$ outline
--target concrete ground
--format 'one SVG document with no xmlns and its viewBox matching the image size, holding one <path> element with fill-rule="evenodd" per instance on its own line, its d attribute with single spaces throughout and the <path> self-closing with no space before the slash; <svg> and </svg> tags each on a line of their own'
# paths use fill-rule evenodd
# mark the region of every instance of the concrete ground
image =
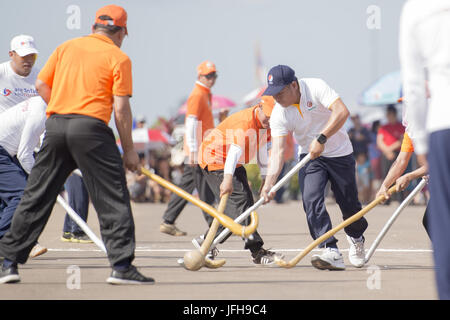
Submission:
<svg viewBox="0 0 450 320">
<path fill-rule="evenodd" d="M 221 246 L 219 257 L 227 260 L 225 266 L 216 270 L 202 269 L 196 272 L 187 271 L 177 264 L 176 260 L 192 249 L 191 239 L 204 231 L 206 226 L 198 209 L 192 205 L 188 205 L 177 221 L 177 225 L 188 232 L 188 236 L 174 237 L 159 232 L 159 225 L 166 205 L 160 204 L 133 204 L 137 243 L 135 263 L 143 273 L 156 279 L 156 284 L 152 286 L 111 286 L 104 281 L 110 274 L 109 264 L 103 253 L 93 244 L 73 244 L 60 241 L 64 215 L 63 209 L 57 204 L 39 242 L 49 248 L 49 252 L 20 266 L 21 284 L 0 285 L 0 299 L 130 299 L 173 300 L 186 299 L 190 300 L 205 299 L 219 300 L 300 299 L 436 299 L 432 254 L 430 242 L 421 224 L 424 206 L 410 206 L 404 210 L 367 265 L 360 269 L 352 267 L 348 260 L 348 244 L 342 230 L 337 235 L 347 268 L 343 271 L 319 271 L 310 265 L 311 252 L 293 269 L 284 269 L 277 267 L 256 267 L 251 261 L 249 252 L 244 251 L 242 239 L 234 236 Z M 260 217 L 259 231 L 265 242 L 265 247 L 282 252 L 290 259 L 311 242 L 303 210 L 298 202 L 290 202 L 282 205 L 270 204 L 258 210 Z M 370 226 L 365 233 L 367 250 L 384 224 L 399 204 L 393 203 L 389 206 L 378 206 L 366 215 Z M 338 207 L 331 202 L 327 206 L 335 226 L 342 221 Z M 91 207 L 88 223 L 98 236 L 99 228 L 95 210 Z"/>
</svg>

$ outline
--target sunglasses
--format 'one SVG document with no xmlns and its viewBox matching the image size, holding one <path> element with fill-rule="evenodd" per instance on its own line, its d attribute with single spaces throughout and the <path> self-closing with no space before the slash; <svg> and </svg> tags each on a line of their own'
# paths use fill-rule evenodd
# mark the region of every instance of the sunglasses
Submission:
<svg viewBox="0 0 450 320">
<path fill-rule="evenodd" d="M 218 77 L 218 74 L 215 72 L 213 72 L 203 76 L 205 77 L 205 78 L 209 80 L 214 79 Z"/>
</svg>

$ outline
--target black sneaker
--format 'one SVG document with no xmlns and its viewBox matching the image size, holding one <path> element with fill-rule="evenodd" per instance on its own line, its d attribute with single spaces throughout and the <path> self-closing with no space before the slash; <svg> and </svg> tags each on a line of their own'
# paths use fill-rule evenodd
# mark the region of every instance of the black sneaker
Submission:
<svg viewBox="0 0 450 320">
<path fill-rule="evenodd" d="M 261 265 L 274 265 L 275 263 L 275 259 L 283 259 L 284 255 L 282 254 L 267 250 L 263 248 L 260 248 L 258 252 L 252 253 L 253 261 L 254 264 Z"/>
<path fill-rule="evenodd" d="M 18 273 L 17 265 L 13 264 L 8 268 L 4 268 L 3 263 L 2 261 L 2 265 L 0 271 L 0 284 L 5 283 L 15 283 L 20 282 L 20 277 Z"/>
<path fill-rule="evenodd" d="M 137 269 L 135 266 L 131 265 L 127 271 L 120 272 L 113 269 L 113 270 L 110 276 L 106 281 L 107 283 L 112 284 L 118 285 L 125 284 L 154 284 L 156 281 L 152 278 L 143 276 Z"/>
</svg>

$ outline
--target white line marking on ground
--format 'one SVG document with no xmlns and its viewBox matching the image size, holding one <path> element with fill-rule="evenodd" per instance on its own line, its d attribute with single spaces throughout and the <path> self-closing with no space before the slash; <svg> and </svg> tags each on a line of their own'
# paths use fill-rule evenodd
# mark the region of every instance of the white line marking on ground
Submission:
<svg viewBox="0 0 450 320">
<path fill-rule="evenodd" d="M 430 249 L 385 249 L 381 248 L 375 250 L 378 252 L 407 253 L 427 253 L 433 251 Z M 145 247 L 137 247 L 135 251 L 138 252 L 185 252 L 195 250 L 195 248 L 187 249 L 156 249 Z M 98 249 L 91 249 L 69 248 L 48 248 L 48 251 L 59 252 L 103 252 Z M 247 250 L 239 249 L 220 249 L 219 252 L 228 252 L 232 253 L 247 252 Z M 294 252 L 299 252 L 305 249 L 281 249 L 271 248 L 271 251 Z M 340 249 L 341 252 L 348 252 L 348 249 Z M 320 249 L 314 249 L 315 252 L 322 250 Z"/>
</svg>

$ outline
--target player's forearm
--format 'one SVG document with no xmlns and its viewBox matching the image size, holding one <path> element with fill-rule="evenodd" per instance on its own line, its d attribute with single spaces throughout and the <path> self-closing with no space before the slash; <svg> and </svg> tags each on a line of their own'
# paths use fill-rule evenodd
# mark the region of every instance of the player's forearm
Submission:
<svg viewBox="0 0 450 320">
<path fill-rule="evenodd" d="M 344 125 L 348 118 L 349 112 L 347 108 L 344 104 L 340 98 L 330 107 L 331 111 L 331 115 L 325 127 L 321 133 L 325 135 L 328 138 L 334 135 Z"/>
<path fill-rule="evenodd" d="M 271 152 L 268 170 L 265 182 L 266 185 L 271 184 L 269 185 L 274 185 L 282 169 L 284 162 L 284 155 L 286 144 L 286 137 L 279 137 L 273 139 L 273 144 Z"/>
<path fill-rule="evenodd" d="M 42 98 L 45 102 L 47 104 L 49 103 L 51 96 L 51 92 L 52 90 L 50 86 L 49 86 L 44 82 L 38 79 L 37 78 L 35 85 L 36 89 L 38 93 Z"/>
<path fill-rule="evenodd" d="M 428 174 L 428 169 L 427 165 L 424 165 L 413 171 L 409 173 L 408 173 L 410 180 L 412 180 L 420 178 Z"/>
<path fill-rule="evenodd" d="M 114 110 L 115 122 L 120 138 L 121 143 L 123 151 L 126 152 L 134 150 L 133 142 L 132 137 L 132 118 L 131 107 L 128 99 L 115 98 L 114 106 Z"/>
<path fill-rule="evenodd" d="M 410 157 L 411 157 L 411 153 L 403 152 L 402 151 L 392 165 L 387 175 L 382 184 L 384 187 L 388 188 L 403 174 L 407 167 Z"/>
</svg>

